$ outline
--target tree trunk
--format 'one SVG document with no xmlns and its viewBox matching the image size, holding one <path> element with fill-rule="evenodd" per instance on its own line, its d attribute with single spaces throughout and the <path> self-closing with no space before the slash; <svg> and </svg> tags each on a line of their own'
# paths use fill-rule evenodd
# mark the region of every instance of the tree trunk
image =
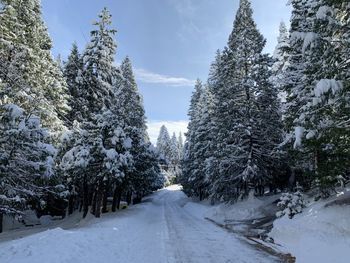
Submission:
<svg viewBox="0 0 350 263">
<path fill-rule="evenodd" d="M 108 211 L 107 207 L 108 199 L 108 190 L 109 189 L 105 188 L 103 195 L 102 209 L 102 213 L 107 213 Z"/>
<path fill-rule="evenodd" d="M 83 188 L 83 201 L 82 199 L 83 206 L 82 204 L 83 210 L 83 218 L 85 218 L 88 212 L 89 204 L 89 195 L 87 182 L 85 177 L 84 175 Z"/>
<path fill-rule="evenodd" d="M 128 191 L 127 196 L 127 204 L 130 205 L 132 201 L 132 191 Z"/>
<path fill-rule="evenodd" d="M 73 213 L 74 209 L 74 196 L 72 195 L 69 196 L 68 205 L 68 215 L 71 215 Z"/>
<path fill-rule="evenodd" d="M 102 213 L 106 213 L 108 212 L 107 208 L 109 189 L 109 180 L 106 181 L 108 182 L 104 182 L 103 187 L 104 185 L 103 194 L 102 209 Z"/>
<path fill-rule="evenodd" d="M 83 206 L 83 198 L 80 197 L 79 200 L 79 212 L 82 212 Z"/>
<path fill-rule="evenodd" d="M 98 218 L 101 216 L 101 212 L 102 198 L 103 193 L 102 189 L 102 185 L 99 185 L 97 191 L 96 196 L 95 200 L 96 198 L 95 213 L 95 217 Z"/>
<path fill-rule="evenodd" d="M 199 187 L 199 200 L 202 201 L 203 199 L 203 192 L 202 187 Z"/>
<path fill-rule="evenodd" d="M 117 209 L 119 210 L 120 209 L 120 205 L 122 194 L 122 188 L 120 188 L 119 192 L 118 190 L 117 203 Z"/>
<path fill-rule="evenodd" d="M 95 215 L 96 213 L 96 208 L 97 200 L 98 190 L 96 187 L 93 193 L 91 208 L 91 214 Z"/>
<path fill-rule="evenodd" d="M 117 201 L 118 193 L 119 191 L 118 186 L 115 186 L 114 192 L 113 193 L 113 197 L 112 206 L 111 208 L 112 212 L 115 212 L 116 211 Z"/>
</svg>

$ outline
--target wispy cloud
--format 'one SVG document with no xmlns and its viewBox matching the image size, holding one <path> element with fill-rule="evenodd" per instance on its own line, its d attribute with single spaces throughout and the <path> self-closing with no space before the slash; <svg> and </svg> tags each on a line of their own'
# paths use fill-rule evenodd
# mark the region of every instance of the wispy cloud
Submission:
<svg viewBox="0 0 350 263">
<path fill-rule="evenodd" d="M 186 79 L 188 78 L 178 77 L 174 77 L 160 74 L 148 71 L 144 69 L 135 68 L 134 71 L 137 80 L 138 80 L 145 83 L 158 84 L 162 84 L 170 86 L 177 86 L 175 87 L 184 86 L 194 86 L 195 82 L 194 80 Z"/>
<path fill-rule="evenodd" d="M 176 10 L 179 14 L 184 16 L 187 17 L 193 17 L 195 14 L 197 10 L 192 0 L 172 0 L 172 2 Z"/>
<path fill-rule="evenodd" d="M 176 136 L 179 136 L 180 131 L 181 132 L 184 140 L 185 140 L 185 136 L 184 135 L 187 131 L 187 129 L 188 121 L 184 120 L 176 121 L 165 121 L 167 120 L 162 121 L 154 120 L 149 120 L 147 124 L 148 128 L 148 132 L 151 142 L 155 145 L 156 145 L 157 137 L 158 137 L 161 126 L 164 125 L 166 126 L 170 134 L 171 137 L 174 132 L 175 132 Z"/>
<path fill-rule="evenodd" d="M 173 6 L 179 16 L 181 24 L 180 31 L 176 33 L 180 39 L 184 42 L 185 42 L 189 35 L 195 35 L 197 36 L 202 33 L 202 31 L 200 27 L 199 27 L 197 23 L 199 9 L 198 11 L 198 2 L 196 3 L 192 0 L 169 0 Z"/>
</svg>

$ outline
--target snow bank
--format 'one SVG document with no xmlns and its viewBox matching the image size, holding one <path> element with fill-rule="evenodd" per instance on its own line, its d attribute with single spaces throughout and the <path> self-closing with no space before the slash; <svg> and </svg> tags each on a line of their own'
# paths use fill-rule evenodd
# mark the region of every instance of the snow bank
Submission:
<svg viewBox="0 0 350 263">
<path fill-rule="evenodd" d="M 273 196 L 268 196 L 260 198 L 257 198 L 253 196 L 250 197 L 246 200 L 237 202 L 233 204 L 221 204 L 213 207 L 207 212 L 206 216 L 220 223 L 225 223 L 225 221 L 242 221 L 252 219 L 260 218 L 265 216 L 269 214 L 274 214 L 277 210 L 277 206 L 272 203 L 279 198 L 279 195 L 275 195 Z"/>
<path fill-rule="evenodd" d="M 297 259 L 297 263 L 307 263 L 311 262 L 324 263 L 334 262 L 341 263 L 348 263 L 350 256 L 350 207 L 347 205 L 336 205 L 325 207 L 330 200 L 310 203 L 303 213 L 296 215 L 292 220 L 285 216 L 275 221 L 274 226 L 269 235 L 274 239 L 276 243 L 284 246 L 287 251 L 293 254 Z M 349 191 L 348 198 L 350 198 Z"/>
</svg>

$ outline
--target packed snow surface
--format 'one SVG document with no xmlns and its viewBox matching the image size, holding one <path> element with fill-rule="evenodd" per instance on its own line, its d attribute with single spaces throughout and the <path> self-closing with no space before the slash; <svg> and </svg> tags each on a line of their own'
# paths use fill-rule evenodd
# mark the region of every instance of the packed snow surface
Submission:
<svg viewBox="0 0 350 263">
<path fill-rule="evenodd" d="M 340 196 L 332 199 L 337 200 L 338 204 L 334 203 L 330 200 L 321 201 L 315 202 L 311 201 L 301 214 L 297 214 L 291 220 L 286 216 L 276 220 L 270 235 L 276 242 L 281 245 L 297 259 L 297 263 L 308 263 L 312 262 L 323 263 L 329 263 L 333 262 L 340 263 L 346 263 L 350 262 L 350 211 L 349 207 L 350 199 L 350 190 Z"/>
<path fill-rule="evenodd" d="M 109 214 L 98 220 L 94 220 L 91 224 L 71 230 L 65 230 L 58 228 L 46 231 L 20 239 L 0 244 L 0 263 L 48 262 L 53 263 L 69 262 L 80 263 L 92 262 L 155 263 L 175 263 L 179 262 L 188 263 L 204 263 L 208 262 L 221 263 L 237 262 L 241 263 L 276 262 L 274 258 L 259 251 L 240 240 L 237 236 L 222 229 L 203 218 L 209 207 L 204 205 L 193 203 L 184 195 L 179 186 L 171 186 L 156 193 L 147 198 L 144 203 L 132 207 L 115 214 Z"/>
</svg>

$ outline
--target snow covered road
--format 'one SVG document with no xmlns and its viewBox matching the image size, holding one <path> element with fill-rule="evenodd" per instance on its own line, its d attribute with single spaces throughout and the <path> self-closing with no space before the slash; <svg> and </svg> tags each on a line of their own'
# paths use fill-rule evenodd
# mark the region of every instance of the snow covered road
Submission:
<svg viewBox="0 0 350 263">
<path fill-rule="evenodd" d="M 0 243 L 0 262 L 5 263 L 40 262 L 61 263 L 65 262 L 74 263 L 86 262 L 117 263 L 205 263 L 209 262 L 218 263 L 227 263 L 234 262 L 238 263 L 277 262 L 274 258 L 256 250 L 252 247 L 242 242 L 238 237 L 218 227 L 204 219 L 204 214 L 208 207 L 191 202 L 183 193 L 178 186 L 172 186 L 157 192 L 144 200 L 145 202 L 115 214 L 106 215 L 102 219 L 93 221 L 87 226 L 71 230 L 65 230 L 58 228 L 9 242 Z"/>
</svg>

